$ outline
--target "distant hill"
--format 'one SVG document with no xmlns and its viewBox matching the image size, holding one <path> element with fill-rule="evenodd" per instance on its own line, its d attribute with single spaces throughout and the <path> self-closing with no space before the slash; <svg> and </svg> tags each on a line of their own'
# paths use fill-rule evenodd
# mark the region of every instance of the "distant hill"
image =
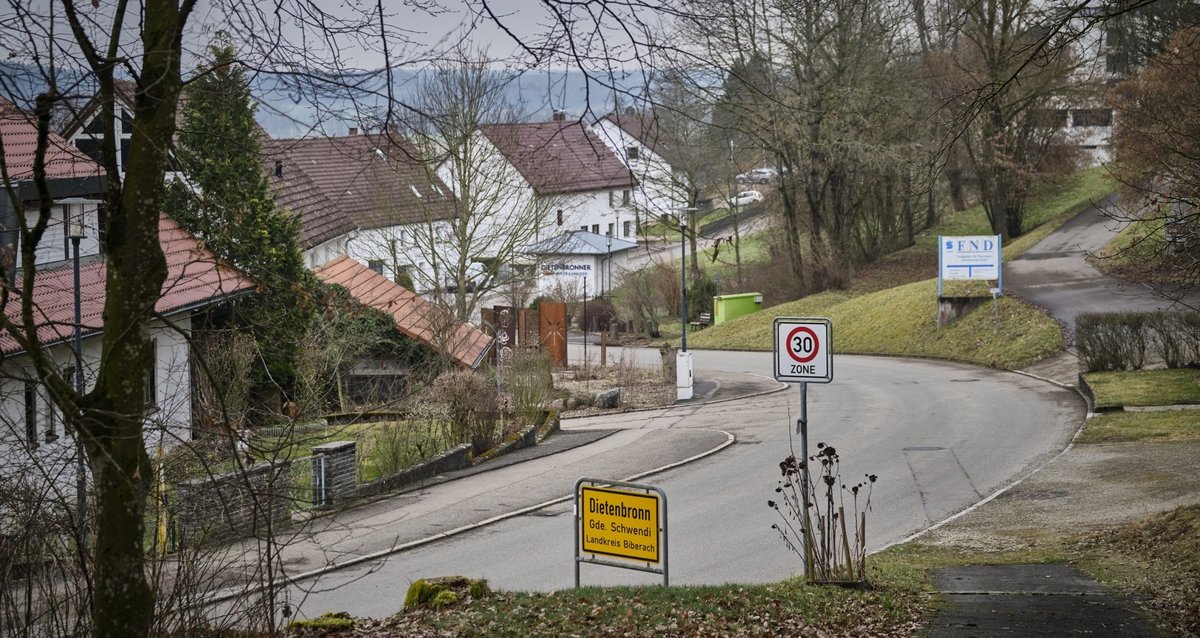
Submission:
<svg viewBox="0 0 1200 638">
<path fill-rule="evenodd" d="M 354 77 L 351 87 L 326 88 L 318 99 L 311 96 L 311 87 L 301 90 L 292 82 L 279 76 L 261 77 L 255 84 L 254 92 L 260 103 L 257 119 L 273 138 L 288 138 L 321 135 L 344 135 L 350 127 L 360 128 L 366 123 L 378 121 L 377 115 L 386 111 L 386 83 L 381 74 Z M 590 78 L 578 71 L 532 71 L 515 76 L 507 88 L 505 98 L 530 121 L 546 121 L 557 109 L 566 112 L 569 117 L 598 116 L 613 110 L 615 86 L 622 105 L 628 104 L 643 93 L 644 75 L 640 72 L 628 72 L 617 78 Z M 397 102 L 409 102 L 425 70 L 400 69 L 393 71 L 393 93 Z"/>
<path fill-rule="evenodd" d="M 321 135 L 344 135 L 350 127 L 362 128 L 386 109 L 386 76 L 380 71 L 339 78 L 321 77 L 316 83 L 306 79 L 304 86 L 286 75 L 262 74 L 252 80 L 254 95 L 261 102 L 256 119 L 272 137 L 285 138 Z M 547 121 L 555 110 L 562 110 L 570 117 L 597 117 L 613 109 L 615 87 L 622 105 L 629 104 L 644 93 L 645 75 L 640 71 L 621 72 L 613 78 L 586 75 L 578 70 L 528 71 L 514 77 L 506 91 L 505 98 L 531 121 Z M 0 95 L 27 109 L 32 107 L 34 97 L 45 89 L 39 70 L 28 65 L 0 61 Z M 426 69 L 397 69 L 392 72 L 392 91 L 398 102 L 409 100 Z M 82 103 L 95 91 L 89 78 L 80 79 L 69 71 L 60 71 L 59 85 L 68 88 L 75 101 Z"/>
</svg>

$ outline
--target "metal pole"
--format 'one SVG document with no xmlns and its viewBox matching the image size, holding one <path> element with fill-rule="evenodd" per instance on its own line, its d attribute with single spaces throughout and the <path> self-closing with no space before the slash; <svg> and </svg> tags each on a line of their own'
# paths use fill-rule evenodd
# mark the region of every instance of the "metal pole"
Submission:
<svg viewBox="0 0 1200 638">
<path fill-rule="evenodd" d="M 799 385 L 800 395 L 800 416 L 797 422 L 797 431 L 800 435 L 802 460 L 802 472 L 801 476 L 802 488 L 803 528 L 807 532 L 804 536 L 804 554 L 805 574 L 806 578 L 811 578 L 812 572 L 812 548 L 807 540 L 812 537 L 813 532 L 810 528 L 810 501 L 809 496 L 810 482 L 807 425 L 807 383 L 801 381 Z"/>
<path fill-rule="evenodd" d="M 681 352 L 687 352 L 687 305 L 686 282 L 686 223 L 680 218 L 681 242 L 681 332 L 682 336 L 681 341 Z"/>
<path fill-rule="evenodd" d="M 81 350 L 81 288 L 80 265 L 80 236 L 74 234 L 71 238 L 73 249 L 74 305 L 74 334 L 75 388 L 77 397 L 82 397 L 84 390 L 84 381 Z M 77 411 L 75 421 L 76 465 L 76 521 L 79 532 L 79 539 L 81 543 L 86 535 L 86 466 L 80 427 L 81 415 Z"/>
</svg>

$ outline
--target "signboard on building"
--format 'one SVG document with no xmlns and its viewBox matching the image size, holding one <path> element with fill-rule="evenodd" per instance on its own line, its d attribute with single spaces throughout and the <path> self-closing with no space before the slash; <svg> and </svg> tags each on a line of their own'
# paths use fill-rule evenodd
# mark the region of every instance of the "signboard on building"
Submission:
<svg viewBox="0 0 1200 638">
<path fill-rule="evenodd" d="M 589 263 L 582 263 L 561 262 L 557 263 L 547 263 L 542 265 L 542 271 L 544 276 L 587 276 L 591 274 L 593 264 Z"/>
</svg>

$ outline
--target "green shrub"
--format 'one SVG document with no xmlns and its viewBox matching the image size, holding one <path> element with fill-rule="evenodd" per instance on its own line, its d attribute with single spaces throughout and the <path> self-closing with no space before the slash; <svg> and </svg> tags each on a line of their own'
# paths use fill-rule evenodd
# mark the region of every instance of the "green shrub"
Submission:
<svg viewBox="0 0 1200 638">
<path fill-rule="evenodd" d="M 434 399 L 444 407 L 448 415 L 449 439 L 452 446 L 470 442 L 474 454 L 480 454 L 496 444 L 499 436 L 497 425 L 499 402 L 495 385 L 482 375 L 470 370 L 457 370 L 441 374 L 433 383 L 432 391 Z"/>
<path fill-rule="evenodd" d="M 1091 313 L 1078 316 L 1076 320 L 1076 347 L 1087 371 L 1121 370 L 1126 369 L 1136 370 L 1144 366 L 1147 346 L 1147 317 L 1146 313 L 1116 312 L 1112 313 Z"/>
<path fill-rule="evenodd" d="M 487 579 L 473 579 L 469 581 L 468 589 L 469 595 L 474 599 L 484 598 L 490 596 L 491 592 Z"/>
</svg>

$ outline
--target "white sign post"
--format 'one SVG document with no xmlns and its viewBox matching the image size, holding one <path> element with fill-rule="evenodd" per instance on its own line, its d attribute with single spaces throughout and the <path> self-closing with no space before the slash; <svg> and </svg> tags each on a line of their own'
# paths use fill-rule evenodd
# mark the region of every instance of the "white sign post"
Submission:
<svg viewBox="0 0 1200 638">
<path fill-rule="evenodd" d="M 809 484 L 807 426 L 807 383 L 830 383 L 833 377 L 832 362 L 832 325 L 828 318 L 795 318 L 777 317 L 774 322 L 774 378 L 779 381 L 798 383 L 800 392 L 800 414 L 796 424 L 796 432 L 800 435 L 802 460 L 801 487 L 805 516 L 809 510 Z M 812 548 L 804 548 L 806 578 L 812 574 Z"/>
</svg>

